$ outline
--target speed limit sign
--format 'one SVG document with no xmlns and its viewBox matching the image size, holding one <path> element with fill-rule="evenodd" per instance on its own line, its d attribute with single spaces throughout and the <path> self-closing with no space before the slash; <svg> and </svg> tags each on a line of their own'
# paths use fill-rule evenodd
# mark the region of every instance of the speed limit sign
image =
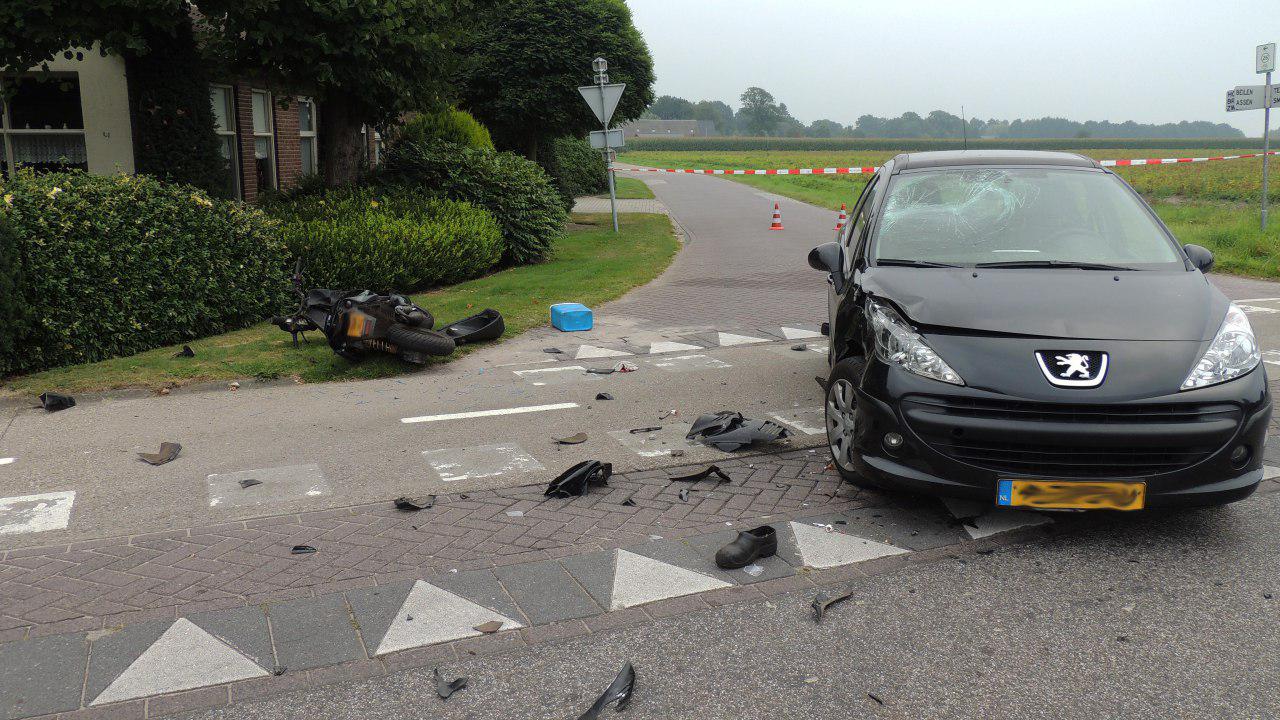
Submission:
<svg viewBox="0 0 1280 720">
<path fill-rule="evenodd" d="M 1276 66 L 1276 43 L 1269 43 L 1257 46 L 1256 51 L 1256 72 L 1260 74 L 1274 71 Z"/>
</svg>

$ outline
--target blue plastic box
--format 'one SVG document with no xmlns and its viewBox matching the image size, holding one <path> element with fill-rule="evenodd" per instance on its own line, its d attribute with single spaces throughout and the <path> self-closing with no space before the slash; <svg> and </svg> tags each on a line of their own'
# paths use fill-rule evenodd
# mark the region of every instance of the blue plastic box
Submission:
<svg viewBox="0 0 1280 720">
<path fill-rule="evenodd" d="M 551 322 L 554 327 L 564 332 L 590 330 L 593 326 L 593 313 L 589 308 L 579 303 L 560 303 L 550 306 Z"/>
</svg>

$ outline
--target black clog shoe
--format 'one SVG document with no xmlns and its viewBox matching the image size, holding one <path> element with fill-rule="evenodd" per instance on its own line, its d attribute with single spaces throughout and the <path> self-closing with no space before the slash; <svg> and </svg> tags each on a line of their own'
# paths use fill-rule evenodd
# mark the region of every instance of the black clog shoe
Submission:
<svg viewBox="0 0 1280 720">
<path fill-rule="evenodd" d="M 751 564 L 759 559 L 777 554 L 777 536 L 774 528 L 767 525 L 753 529 L 739 532 L 737 539 L 721 548 L 716 554 L 716 565 L 723 569 L 738 569 Z"/>
</svg>

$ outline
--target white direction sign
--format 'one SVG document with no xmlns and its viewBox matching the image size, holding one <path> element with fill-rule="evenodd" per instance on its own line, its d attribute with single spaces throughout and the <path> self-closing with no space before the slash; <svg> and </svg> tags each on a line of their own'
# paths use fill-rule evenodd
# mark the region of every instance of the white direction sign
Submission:
<svg viewBox="0 0 1280 720">
<path fill-rule="evenodd" d="M 1256 51 L 1256 72 L 1260 74 L 1274 71 L 1276 66 L 1276 43 L 1269 43 L 1257 46 Z"/>
<path fill-rule="evenodd" d="M 606 147 L 617 148 L 624 146 L 624 138 L 622 129 L 612 129 L 608 131 L 607 145 L 605 131 L 592 131 L 589 135 L 589 140 L 592 148 L 599 149 L 605 149 Z"/>
<path fill-rule="evenodd" d="M 1226 92 L 1226 108 L 1228 112 L 1264 109 L 1267 105 L 1267 85 L 1249 85 L 1247 86 L 1237 86 L 1232 90 Z"/>
<path fill-rule="evenodd" d="M 593 111 L 597 118 L 602 124 L 607 125 L 612 117 L 625 87 L 625 83 L 614 84 L 579 86 L 579 91 Z"/>
</svg>

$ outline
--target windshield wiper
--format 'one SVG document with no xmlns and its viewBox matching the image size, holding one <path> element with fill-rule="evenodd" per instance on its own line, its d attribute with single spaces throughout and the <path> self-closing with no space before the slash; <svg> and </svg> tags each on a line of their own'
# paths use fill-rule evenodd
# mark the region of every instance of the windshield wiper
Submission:
<svg viewBox="0 0 1280 720">
<path fill-rule="evenodd" d="M 875 261 L 878 266 L 926 267 L 933 268 L 954 268 L 961 267 L 958 265 L 931 261 L 902 259 L 876 259 Z"/>
<path fill-rule="evenodd" d="M 974 267 L 981 268 L 1059 268 L 1112 271 L 1132 271 L 1136 268 L 1114 265 L 1074 261 L 1052 260 L 1026 260 L 1022 261 L 1003 261 L 976 263 Z"/>
</svg>

